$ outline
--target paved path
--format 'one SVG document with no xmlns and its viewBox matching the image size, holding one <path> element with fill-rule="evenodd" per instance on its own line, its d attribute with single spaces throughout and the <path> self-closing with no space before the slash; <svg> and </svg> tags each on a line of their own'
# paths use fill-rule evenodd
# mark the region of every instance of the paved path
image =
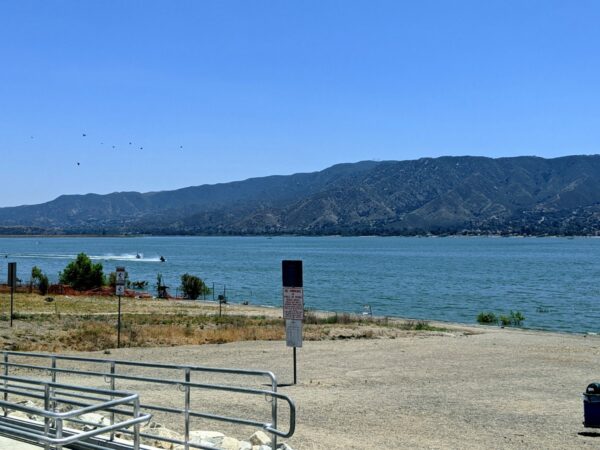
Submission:
<svg viewBox="0 0 600 450">
<path fill-rule="evenodd" d="M 0 450 L 38 450 L 42 447 L 35 446 L 17 441 L 4 437 L 0 436 Z"/>
</svg>

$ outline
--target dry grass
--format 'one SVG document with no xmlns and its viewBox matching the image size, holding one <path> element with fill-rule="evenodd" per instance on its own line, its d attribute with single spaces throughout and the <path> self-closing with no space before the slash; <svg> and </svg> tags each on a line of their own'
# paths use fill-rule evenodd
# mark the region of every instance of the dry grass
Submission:
<svg viewBox="0 0 600 450">
<path fill-rule="evenodd" d="M 227 305 L 222 316 L 218 316 L 218 305 L 202 302 L 122 298 L 121 347 L 146 347 L 192 345 L 254 340 L 280 340 L 285 338 L 285 326 L 279 309 Z M 54 296 L 51 302 L 36 294 L 16 294 L 15 299 L 14 329 L 8 328 L 9 295 L 0 294 L 1 315 L 0 330 L 0 344 L 5 349 L 28 351 L 95 351 L 117 347 L 117 302 L 114 297 Z M 308 340 L 395 338 L 408 332 L 446 331 L 423 322 L 402 321 L 345 314 L 335 314 L 306 312 L 304 338 Z"/>
</svg>

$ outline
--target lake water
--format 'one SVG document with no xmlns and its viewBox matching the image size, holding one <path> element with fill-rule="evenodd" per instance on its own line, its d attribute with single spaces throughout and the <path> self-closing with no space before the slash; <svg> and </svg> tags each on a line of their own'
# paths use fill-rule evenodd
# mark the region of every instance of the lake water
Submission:
<svg viewBox="0 0 600 450">
<path fill-rule="evenodd" d="M 174 295 L 182 274 L 187 272 L 200 277 L 219 294 L 225 290 L 230 301 L 281 307 L 281 260 L 300 259 L 304 261 L 305 304 L 308 308 L 361 313 L 365 304 L 371 306 L 374 315 L 441 320 L 475 324 L 477 313 L 484 311 L 506 314 L 511 310 L 520 310 L 526 316 L 525 327 L 570 332 L 600 332 L 600 295 L 599 290 L 600 238 L 486 238 L 482 237 L 438 238 L 374 237 L 152 237 L 118 238 L 37 238 L 0 238 L 0 254 L 5 262 L 17 261 L 19 278 L 28 281 L 32 266 L 37 265 L 55 282 L 59 271 L 81 251 L 103 264 L 105 272 L 114 271 L 116 266 L 125 266 L 132 280 L 147 280 L 152 287 L 156 284 L 157 273 L 161 273 Z M 7 280 L 7 264 L 0 264 L 0 280 Z M 162 255 L 167 261 L 159 262 Z"/>
</svg>

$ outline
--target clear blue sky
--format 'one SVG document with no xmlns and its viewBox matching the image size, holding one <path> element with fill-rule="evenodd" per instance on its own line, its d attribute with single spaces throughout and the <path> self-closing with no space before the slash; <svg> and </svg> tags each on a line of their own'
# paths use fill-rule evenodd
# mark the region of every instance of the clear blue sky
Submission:
<svg viewBox="0 0 600 450">
<path fill-rule="evenodd" d="M 326 1 L 173 1 L 56 1 L 0 0 L 0 206 L 39 203 L 66 194 L 161 190 L 261 176 L 320 170 L 336 163 L 372 159 L 399 160 L 446 155 L 481 155 L 493 157 L 522 155 L 555 156 L 600 153 L 600 1 Z"/>
</svg>

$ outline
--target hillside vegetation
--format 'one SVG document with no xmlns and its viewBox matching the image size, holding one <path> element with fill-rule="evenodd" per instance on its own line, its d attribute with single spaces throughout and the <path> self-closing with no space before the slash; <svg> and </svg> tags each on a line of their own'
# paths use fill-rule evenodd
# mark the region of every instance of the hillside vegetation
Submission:
<svg viewBox="0 0 600 450">
<path fill-rule="evenodd" d="M 481 157 L 455 157 L 427 158 L 411 161 L 363 162 L 337 165 L 319 172 L 257 178 L 229 183 L 191 187 L 172 191 L 143 193 L 125 192 L 102 195 L 93 194 L 64 196 L 40 205 L 0 208 L 0 234 L 210 234 L 393 235 L 455 234 L 594 235 L 600 233 L 600 155 L 546 159 L 535 157 L 522 157 L 493 159 Z"/>
</svg>

